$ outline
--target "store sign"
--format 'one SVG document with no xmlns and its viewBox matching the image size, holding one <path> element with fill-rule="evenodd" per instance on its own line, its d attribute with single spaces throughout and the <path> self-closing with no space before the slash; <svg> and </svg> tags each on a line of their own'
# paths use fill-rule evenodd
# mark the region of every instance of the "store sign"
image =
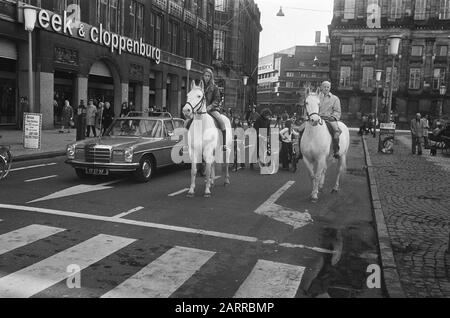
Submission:
<svg viewBox="0 0 450 318">
<path fill-rule="evenodd" d="M 24 122 L 24 149 L 41 149 L 42 118 L 42 114 L 25 113 L 23 118 Z"/>
<path fill-rule="evenodd" d="M 80 39 L 88 41 L 110 48 L 111 52 L 117 52 L 120 56 L 123 52 L 141 56 L 154 60 L 158 65 L 161 60 L 161 50 L 143 42 L 142 38 L 138 41 L 116 34 L 104 29 L 102 24 L 100 24 L 99 28 L 79 22 L 77 12 L 71 13 L 64 11 L 62 16 L 47 10 L 41 10 L 38 14 L 37 22 L 40 27 L 46 30 L 50 30 Z"/>
</svg>

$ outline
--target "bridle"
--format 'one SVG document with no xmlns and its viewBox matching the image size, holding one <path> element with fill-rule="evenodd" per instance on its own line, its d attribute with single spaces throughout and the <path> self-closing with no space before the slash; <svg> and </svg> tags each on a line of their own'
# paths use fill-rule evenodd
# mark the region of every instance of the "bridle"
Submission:
<svg viewBox="0 0 450 318">
<path fill-rule="evenodd" d="M 315 112 L 310 114 L 306 108 L 307 112 L 307 117 L 309 122 L 312 122 L 312 118 L 311 117 L 315 115 L 316 115 L 320 118 L 319 123 L 320 126 L 324 125 L 324 121 L 323 120 L 318 112 Z"/>
<path fill-rule="evenodd" d="M 190 106 L 192 111 L 195 116 L 195 114 L 199 115 L 203 115 L 208 113 L 206 112 L 198 112 L 199 108 L 201 108 L 202 105 L 205 99 L 205 95 L 204 93 L 202 98 L 196 106 L 191 106 L 193 105 L 189 102 L 188 102 L 185 104 Z"/>
</svg>

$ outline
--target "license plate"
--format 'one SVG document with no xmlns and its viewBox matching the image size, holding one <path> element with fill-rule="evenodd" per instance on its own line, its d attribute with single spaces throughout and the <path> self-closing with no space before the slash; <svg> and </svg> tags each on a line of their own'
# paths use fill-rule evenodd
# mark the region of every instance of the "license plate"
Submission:
<svg viewBox="0 0 450 318">
<path fill-rule="evenodd" d="M 95 169 L 87 168 L 89 169 L 85 169 L 86 174 L 91 175 L 101 175 L 105 176 L 109 175 L 109 171 L 106 169 Z"/>
</svg>

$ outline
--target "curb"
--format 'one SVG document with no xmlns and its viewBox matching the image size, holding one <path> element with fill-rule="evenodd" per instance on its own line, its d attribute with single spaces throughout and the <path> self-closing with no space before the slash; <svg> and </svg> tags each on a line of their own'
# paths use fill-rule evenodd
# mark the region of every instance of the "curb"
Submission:
<svg viewBox="0 0 450 318">
<path fill-rule="evenodd" d="M 372 205 L 374 210 L 375 219 L 377 227 L 377 233 L 379 244 L 384 281 L 389 298 L 407 298 L 402 288 L 392 248 L 388 230 L 385 219 L 378 191 L 378 189 L 373 166 L 371 160 L 365 137 L 362 137 L 363 142 L 369 181 Z"/>
<path fill-rule="evenodd" d="M 66 151 L 57 151 L 53 152 L 49 152 L 34 154 L 27 155 L 13 156 L 13 162 L 20 162 L 36 160 L 50 158 L 61 157 L 66 155 Z"/>
</svg>

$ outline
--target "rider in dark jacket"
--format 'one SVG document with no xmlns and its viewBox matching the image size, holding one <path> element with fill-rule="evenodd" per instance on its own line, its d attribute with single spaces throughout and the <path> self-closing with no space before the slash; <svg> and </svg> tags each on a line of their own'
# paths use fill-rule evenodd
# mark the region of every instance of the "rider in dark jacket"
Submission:
<svg viewBox="0 0 450 318">
<path fill-rule="evenodd" d="M 207 67 L 204 72 L 202 81 L 204 85 L 205 98 L 207 107 L 208 114 L 212 116 L 217 122 L 222 133 L 223 139 L 223 147 L 226 151 L 226 127 L 220 113 L 220 106 L 221 98 L 220 91 L 218 87 L 215 83 L 213 71 Z M 188 130 L 193 120 L 193 119 L 189 119 L 186 124 L 186 127 Z"/>
</svg>

